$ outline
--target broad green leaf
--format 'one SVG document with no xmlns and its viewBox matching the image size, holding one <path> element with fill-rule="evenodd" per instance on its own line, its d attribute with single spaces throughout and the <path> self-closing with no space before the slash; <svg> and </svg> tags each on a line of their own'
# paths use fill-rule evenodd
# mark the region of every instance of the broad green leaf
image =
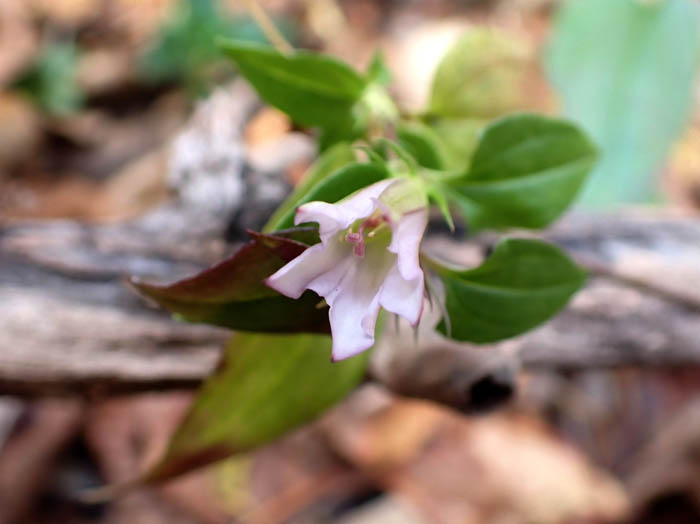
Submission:
<svg viewBox="0 0 700 524">
<path fill-rule="evenodd" d="M 345 142 L 348 143 L 360 137 L 366 130 L 366 120 L 367 114 L 364 107 L 360 105 L 353 110 L 353 121 L 345 121 L 332 127 L 320 127 L 317 134 L 317 140 L 319 152 L 323 153 L 331 148 L 336 144 Z"/>
<path fill-rule="evenodd" d="M 401 122 L 397 129 L 397 134 L 398 142 L 408 153 L 412 155 L 418 164 L 424 167 L 437 170 L 444 169 L 446 165 L 440 139 L 432 129 L 426 125 L 419 122 Z"/>
<path fill-rule="evenodd" d="M 292 193 L 276 210 L 263 229 L 263 233 L 269 233 L 278 229 L 282 229 L 282 223 L 289 222 L 288 217 L 293 215 L 296 209 L 302 202 L 307 194 L 315 188 L 320 182 L 340 168 L 354 161 L 355 155 L 352 147 L 348 143 L 340 142 L 325 151 L 308 170 L 301 182 Z"/>
<path fill-rule="evenodd" d="M 538 240 L 512 238 L 503 240 L 495 247 L 491 256 L 478 268 L 467 270 L 459 270 L 447 267 L 430 260 L 425 263 L 442 281 L 447 319 L 443 318 L 437 329 L 442 333 L 456 340 L 480 343 L 491 342 L 515 336 L 532 328 L 545 321 L 560 310 L 585 281 L 585 273 L 557 247 Z"/>
<path fill-rule="evenodd" d="M 471 226 L 475 228 L 504 228 L 508 227 L 541 228 L 552 222 L 572 203 L 596 159 L 596 150 L 583 133 L 574 125 L 566 121 L 534 115 L 520 114 L 500 119 L 487 127 L 473 156 L 470 168 L 466 175 L 450 179 L 444 186 L 449 196 L 460 205 Z"/>
<path fill-rule="evenodd" d="M 432 116 L 452 118 L 492 118 L 524 107 L 524 93 L 522 86 L 528 63 L 528 54 L 522 50 L 528 46 L 513 37 L 493 29 L 472 29 L 459 39 L 445 55 L 437 68 L 432 85 L 427 112 Z"/>
<path fill-rule="evenodd" d="M 466 171 L 469 165 L 471 157 L 478 143 L 480 134 L 489 122 L 485 119 L 467 118 L 452 119 L 448 118 L 430 119 L 428 124 L 440 141 L 444 164 L 447 169 L 458 169 Z"/>
<path fill-rule="evenodd" d="M 364 378 L 369 352 L 338 363 L 330 363 L 331 337 L 319 335 L 282 336 L 251 334 L 235 334 L 228 345 L 222 365 L 200 390 L 192 407 L 172 438 L 165 456 L 145 480 L 154 481 L 164 480 L 234 454 L 244 452 L 278 437 L 290 430 L 313 419 L 341 399 Z"/>
<path fill-rule="evenodd" d="M 601 148 L 601 160 L 582 193 L 582 200 L 588 205 L 603 207 L 622 202 L 648 202 L 656 193 L 657 183 L 655 175 L 689 116 L 695 89 L 695 80 L 700 59 L 700 7 L 695 0 L 642 1 L 638 0 L 573 0 L 564 3 L 556 19 L 553 38 L 547 56 L 547 69 L 550 77 L 561 95 L 566 115 L 580 123 Z"/>
<path fill-rule="evenodd" d="M 491 28 L 474 28 L 458 39 L 442 60 L 436 72 L 424 121 L 440 140 L 444 166 L 448 169 L 467 169 L 470 158 L 478 142 L 479 135 L 489 121 L 511 112 L 523 110 L 532 107 L 532 100 L 524 86 L 532 83 L 528 75 L 534 61 L 530 49 L 530 44 L 513 35 Z"/>
<path fill-rule="evenodd" d="M 192 277 L 167 285 L 158 285 L 135 281 L 131 282 L 139 292 L 186 321 L 206 323 L 243 331 L 273 332 L 282 333 L 305 332 L 325 333 L 329 332 L 327 307 L 319 307 L 322 299 L 309 290 L 296 300 L 281 295 L 264 284 L 263 280 L 304 251 L 308 245 L 293 239 L 317 238 L 314 231 L 299 230 L 273 235 L 254 234 L 253 239 L 226 260 Z"/>
<path fill-rule="evenodd" d="M 320 201 L 334 203 L 362 188 L 389 177 L 390 173 L 383 164 L 375 163 L 352 163 L 335 171 L 321 180 L 302 195 L 295 198 L 294 205 L 290 207 L 284 215 L 280 215 L 275 223 L 269 223 L 265 230 L 276 229 L 282 229 L 293 227 L 295 210 L 298 206 L 311 201 Z"/>
<path fill-rule="evenodd" d="M 224 53 L 235 62 L 240 72 L 251 83 L 263 100 L 286 113 L 296 122 L 303 125 L 334 129 L 338 135 L 340 130 L 345 130 L 349 133 L 356 132 L 357 121 L 354 114 L 355 106 L 362 96 L 367 85 L 367 80 L 344 63 L 328 56 L 300 50 L 287 55 L 281 53 L 270 47 L 240 41 L 224 40 L 219 44 Z"/>
</svg>

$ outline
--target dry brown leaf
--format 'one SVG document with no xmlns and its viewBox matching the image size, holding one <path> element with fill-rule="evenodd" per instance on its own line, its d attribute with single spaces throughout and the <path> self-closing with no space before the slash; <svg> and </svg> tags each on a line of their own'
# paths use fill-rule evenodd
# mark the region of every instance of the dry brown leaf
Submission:
<svg viewBox="0 0 700 524">
<path fill-rule="evenodd" d="M 33 502 L 50 474 L 52 466 L 57 456 L 79 429 L 82 410 L 81 403 L 75 400 L 41 400 L 31 406 L 27 424 L 12 435 L 0 452 L 0 524 L 12 524 L 25 521 L 26 513 L 32 510 Z"/>
<path fill-rule="evenodd" d="M 693 500 L 700 513 L 700 401 L 696 398 L 676 414 L 640 455 L 630 476 L 630 491 L 636 506 L 641 508 L 668 494 L 684 493 Z"/>
<path fill-rule="evenodd" d="M 253 148 L 262 144 L 277 141 L 291 130 L 291 123 L 288 117 L 280 111 L 270 107 L 264 107 L 254 115 L 254 116 L 248 123 L 244 131 L 244 139 L 247 146 Z"/>
<path fill-rule="evenodd" d="M 127 481 L 136 477 L 157 461 L 164 452 L 170 437 L 190 403 L 192 394 L 183 392 L 144 395 L 129 397 L 114 397 L 91 406 L 86 415 L 85 433 L 87 444 L 93 451 L 103 474 L 108 482 L 114 483 Z"/>
<path fill-rule="evenodd" d="M 303 514 L 306 522 L 324 522 L 328 520 L 328 507 L 351 499 L 370 488 L 363 475 L 335 456 L 326 443 L 324 434 L 315 424 L 296 431 L 253 454 L 250 460 L 250 479 L 244 507 L 240 504 L 236 509 L 243 522 L 254 524 L 273 524 L 286 521 L 298 514 Z M 232 494 L 229 488 L 229 497 L 234 496 L 240 501 L 241 493 Z"/>
<path fill-rule="evenodd" d="M 174 8 L 177 4 L 177 0 L 113 0 L 107 3 L 106 13 L 102 21 L 107 23 L 124 35 L 126 45 L 134 47 L 147 45 L 149 41 L 172 14 Z"/>
<path fill-rule="evenodd" d="M 34 155 L 41 138 L 41 119 L 35 109 L 30 102 L 21 96 L 5 92 L 0 92 L 0 135 L 0 169 L 11 167 L 23 160 Z"/>
<path fill-rule="evenodd" d="M 29 0 L 28 3 L 30 7 L 38 16 L 47 18 L 51 22 L 62 25 L 75 27 L 83 24 L 98 14 L 100 7 L 100 0 Z"/>
<path fill-rule="evenodd" d="M 81 89 L 88 95 L 98 95 L 126 84 L 134 78 L 134 65 L 131 54 L 125 48 L 105 47 L 82 52 L 80 58 L 77 73 L 77 80 Z"/>
<path fill-rule="evenodd" d="M 362 417 L 354 403 L 363 403 L 362 394 L 358 394 L 333 414 L 326 427 L 330 438 L 339 453 L 386 489 L 401 495 L 412 502 L 430 522 L 461 523 L 503 522 L 540 524 L 570 522 L 576 519 L 613 520 L 623 518 L 629 509 L 625 491 L 613 478 L 590 464 L 581 454 L 554 435 L 550 429 L 532 416 L 503 413 L 487 417 L 465 418 L 441 408 L 417 401 L 397 400 Z"/>
<path fill-rule="evenodd" d="M 18 73 L 28 65 L 33 58 L 38 46 L 38 34 L 32 26 L 26 4 L 21 0 L 3 0 L 0 4 L 0 87 L 5 85 L 12 81 Z"/>
</svg>

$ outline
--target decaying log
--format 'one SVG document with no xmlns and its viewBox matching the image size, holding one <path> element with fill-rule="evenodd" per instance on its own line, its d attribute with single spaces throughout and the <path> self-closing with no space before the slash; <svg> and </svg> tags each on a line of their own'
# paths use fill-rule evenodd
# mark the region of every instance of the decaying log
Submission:
<svg viewBox="0 0 700 524">
<path fill-rule="evenodd" d="M 283 165 L 309 159 L 314 151 L 310 138 L 292 132 L 281 139 L 282 156 L 267 154 L 262 161 L 260 151 L 246 149 L 242 136 L 246 124 L 261 104 L 245 82 L 235 82 L 230 88 L 219 90 L 202 103 L 186 127 L 169 146 L 170 167 L 166 179 L 173 198 L 141 218 L 117 224 L 87 224 L 68 221 L 27 222 L 0 224 L 0 394 L 35 395 L 63 393 L 120 392 L 194 387 L 215 368 L 222 346 L 231 334 L 225 330 L 174 322 L 166 313 L 150 307 L 125 284 L 128 274 L 155 280 L 176 280 L 199 270 L 229 254 L 245 237 L 245 228 L 259 228 L 289 190 L 289 184 L 278 174 Z"/>
<path fill-rule="evenodd" d="M 167 246 L 156 241 L 156 232 L 138 228 L 138 223 L 104 226 L 51 222 L 5 226 L 0 241 L 0 393 L 30 395 L 53 393 L 120 392 L 194 386 L 214 368 L 228 331 L 176 322 L 163 313 L 149 307 L 125 285 L 124 274 L 176 279 L 197 269 L 233 248 L 204 235 L 196 244 Z M 431 332 L 429 317 L 414 342 L 414 333 L 404 329 L 376 351 L 371 376 L 399 393 L 429 398 L 463 409 L 479 409 L 508 396 L 513 390 L 518 368 L 576 369 L 593 367 L 647 365 L 679 366 L 700 364 L 700 229 L 694 218 L 657 213 L 630 212 L 597 216 L 573 214 L 546 235 L 594 270 L 591 279 L 563 313 L 547 324 L 519 338 L 488 346 L 473 346 L 449 342 Z M 466 244 L 440 236 L 429 239 L 427 248 L 445 251 L 456 261 L 474 264 L 483 254 L 479 244 Z"/>
<path fill-rule="evenodd" d="M 591 368 L 637 366 L 677 366 L 700 365 L 700 220 L 669 212 L 627 211 L 615 214 L 596 215 L 572 214 L 543 236 L 563 247 L 591 272 L 587 286 L 577 294 L 567 308 L 548 323 L 522 336 L 496 344 L 482 346 L 454 343 L 436 334 L 430 327 L 438 321 L 437 311 L 429 312 L 416 335 L 404 325 L 389 335 L 373 360 L 372 375 L 391 389 L 402 394 L 440 401 L 463 410 L 483 409 L 508 398 L 515 391 L 517 371 L 521 369 L 577 370 Z M 467 246 L 440 238 L 427 241 L 427 247 L 465 265 L 475 265 L 483 256 L 476 245 Z M 478 239 L 487 245 L 492 239 Z"/>
<path fill-rule="evenodd" d="M 289 133 L 280 147 L 267 147 L 265 154 L 247 150 L 240 136 L 258 102 L 244 83 L 213 95 L 195 114 L 190 124 L 174 142 L 168 179 L 174 197 L 142 218 L 117 224 L 92 225 L 66 221 L 29 222 L 0 224 L 0 395 L 26 395 L 110 393 L 194 387 L 214 369 L 229 332 L 218 328 L 174 322 L 168 315 L 149 306 L 126 285 L 126 275 L 169 281 L 190 274 L 232 252 L 246 227 L 258 227 L 290 187 L 278 173 L 283 165 L 308 158 L 313 151 L 304 135 Z M 480 409 L 508 398 L 514 388 L 517 371 L 522 368 L 574 369 L 607 366 L 658 365 L 676 366 L 700 364 L 700 220 L 667 212 L 632 211 L 606 215 L 572 214 L 545 235 L 592 270 L 592 278 L 567 309 L 549 323 L 521 337 L 483 348 L 446 341 L 431 331 L 429 321 L 423 322 L 416 344 L 413 333 L 404 329 L 387 338 L 375 352 L 369 377 L 400 393 L 432 399 L 463 409 Z M 446 253 L 457 262 L 478 264 L 492 238 L 480 237 L 468 243 L 436 233 L 428 238 L 425 247 Z M 278 163 L 270 152 L 283 151 Z"/>
</svg>

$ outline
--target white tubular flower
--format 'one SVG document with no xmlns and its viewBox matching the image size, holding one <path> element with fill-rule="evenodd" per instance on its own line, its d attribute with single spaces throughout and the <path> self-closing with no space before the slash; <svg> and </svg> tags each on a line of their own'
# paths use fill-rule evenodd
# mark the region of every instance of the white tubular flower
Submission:
<svg viewBox="0 0 700 524">
<path fill-rule="evenodd" d="M 330 308 L 329 317 L 333 341 L 332 356 L 333 361 L 346 359 L 371 347 L 374 343 L 376 321 L 381 307 L 406 319 L 413 325 L 417 324 L 422 314 L 424 289 L 424 274 L 419 264 L 419 248 L 427 224 L 428 212 L 426 194 L 414 179 L 394 178 L 375 183 L 334 204 L 322 202 L 310 202 L 298 207 L 294 224 L 318 222 L 321 241 L 284 266 L 266 280 L 268 286 L 291 298 L 299 298 L 307 288 L 324 297 Z"/>
</svg>

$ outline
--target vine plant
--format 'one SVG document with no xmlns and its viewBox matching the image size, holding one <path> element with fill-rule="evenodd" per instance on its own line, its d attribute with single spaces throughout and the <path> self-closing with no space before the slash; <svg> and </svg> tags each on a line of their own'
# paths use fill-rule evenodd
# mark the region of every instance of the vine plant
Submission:
<svg viewBox="0 0 700 524">
<path fill-rule="evenodd" d="M 391 75 L 378 54 L 363 73 L 329 56 L 301 50 L 288 51 L 240 41 L 222 41 L 220 46 L 264 101 L 287 114 L 296 124 L 317 129 L 320 155 L 299 186 L 276 211 L 261 232 L 251 232 L 251 240 L 228 259 L 188 279 L 164 286 L 134 282 L 139 291 L 182 319 L 235 329 L 222 365 L 201 388 L 189 412 L 174 435 L 164 459 L 146 476 L 150 480 L 160 480 L 262 444 L 317 416 L 355 387 L 363 379 L 381 308 L 418 324 L 426 295 L 440 310 L 443 318 L 435 328 L 446 337 L 462 342 L 487 343 L 521 334 L 553 316 L 583 284 L 586 274 L 557 247 L 533 238 L 503 238 L 478 268 L 457 268 L 419 251 L 431 207 L 438 209 L 452 228 L 454 212 L 464 219 L 471 230 L 546 227 L 570 206 L 596 160 L 596 149 L 574 123 L 534 114 L 513 114 L 492 121 L 469 143 L 455 149 L 447 143 L 456 139 L 436 130 L 434 114 L 447 115 L 460 103 L 462 79 L 455 77 L 456 51 L 449 52 L 435 75 L 428 107 L 421 115 L 402 116 L 387 90 Z"/>
</svg>

